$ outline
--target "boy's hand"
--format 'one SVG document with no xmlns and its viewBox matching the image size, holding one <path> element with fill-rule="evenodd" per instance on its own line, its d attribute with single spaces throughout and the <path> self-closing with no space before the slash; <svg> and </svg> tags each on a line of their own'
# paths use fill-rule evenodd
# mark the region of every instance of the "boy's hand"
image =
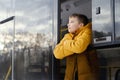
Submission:
<svg viewBox="0 0 120 80">
<path fill-rule="evenodd" d="M 73 35 L 69 33 L 67 34 L 65 34 L 65 35 L 61 41 L 60 40 L 60 44 L 61 44 L 65 43 L 63 42 L 67 40 L 72 40 Z"/>
<path fill-rule="evenodd" d="M 73 35 L 69 33 L 67 34 L 65 34 L 64 38 L 68 40 L 72 40 Z"/>
</svg>

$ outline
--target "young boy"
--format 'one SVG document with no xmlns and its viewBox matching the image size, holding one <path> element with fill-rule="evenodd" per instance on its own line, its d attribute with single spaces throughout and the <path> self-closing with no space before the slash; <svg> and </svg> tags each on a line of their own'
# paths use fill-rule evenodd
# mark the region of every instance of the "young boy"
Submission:
<svg viewBox="0 0 120 80">
<path fill-rule="evenodd" d="M 75 78 L 75 73 L 78 72 L 78 80 L 96 80 L 93 75 L 93 72 L 92 72 L 90 64 L 87 58 L 87 50 L 86 52 L 87 47 L 91 44 L 92 40 L 92 36 L 91 23 L 88 23 L 88 19 L 85 15 L 79 14 L 72 14 L 73 15 L 69 16 L 68 31 L 69 33 L 66 34 L 60 42 L 61 43 L 57 44 L 54 50 L 54 56 L 58 59 L 62 59 L 66 57 L 66 71 L 64 80 L 74 80 Z"/>
</svg>

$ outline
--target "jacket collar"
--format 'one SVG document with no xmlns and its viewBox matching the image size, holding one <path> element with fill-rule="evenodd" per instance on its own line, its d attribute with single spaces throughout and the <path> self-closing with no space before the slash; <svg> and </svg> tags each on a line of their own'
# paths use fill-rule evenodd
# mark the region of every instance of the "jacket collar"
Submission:
<svg viewBox="0 0 120 80">
<path fill-rule="evenodd" d="M 79 28 L 74 35 L 78 35 L 81 31 L 86 29 L 87 28 L 92 29 L 92 25 L 93 24 L 89 23 L 88 24 L 84 26 Z"/>
</svg>

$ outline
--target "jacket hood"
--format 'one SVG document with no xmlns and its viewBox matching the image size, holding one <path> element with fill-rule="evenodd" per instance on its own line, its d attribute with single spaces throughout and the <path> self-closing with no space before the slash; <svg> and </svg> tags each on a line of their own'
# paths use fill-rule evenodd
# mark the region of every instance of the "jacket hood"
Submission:
<svg viewBox="0 0 120 80">
<path fill-rule="evenodd" d="M 79 28 L 76 32 L 75 35 L 76 33 L 76 35 L 80 33 L 80 31 L 87 29 L 85 28 L 92 29 L 92 25 L 93 24 L 89 23 L 88 24 L 84 26 Z"/>
</svg>

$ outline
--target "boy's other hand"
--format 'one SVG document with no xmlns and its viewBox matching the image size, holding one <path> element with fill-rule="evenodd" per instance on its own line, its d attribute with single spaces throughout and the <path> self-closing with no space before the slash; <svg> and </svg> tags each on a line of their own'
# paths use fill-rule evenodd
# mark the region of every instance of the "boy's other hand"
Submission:
<svg viewBox="0 0 120 80">
<path fill-rule="evenodd" d="M 68 40 L 72 40 L 73 35 L 69 33 L 68 33 L 66 34 L 65 34 L 64 38 Z"/>
<path fill-rule="evenodd" d="M 68 40 L 72 40 L 73 35 L 69 33 L 65 34 L 65 35 L 61 41 L 60 40 L 60 44 L 62 44 L 63 46 L 64 41 Z"/>
</svg>

